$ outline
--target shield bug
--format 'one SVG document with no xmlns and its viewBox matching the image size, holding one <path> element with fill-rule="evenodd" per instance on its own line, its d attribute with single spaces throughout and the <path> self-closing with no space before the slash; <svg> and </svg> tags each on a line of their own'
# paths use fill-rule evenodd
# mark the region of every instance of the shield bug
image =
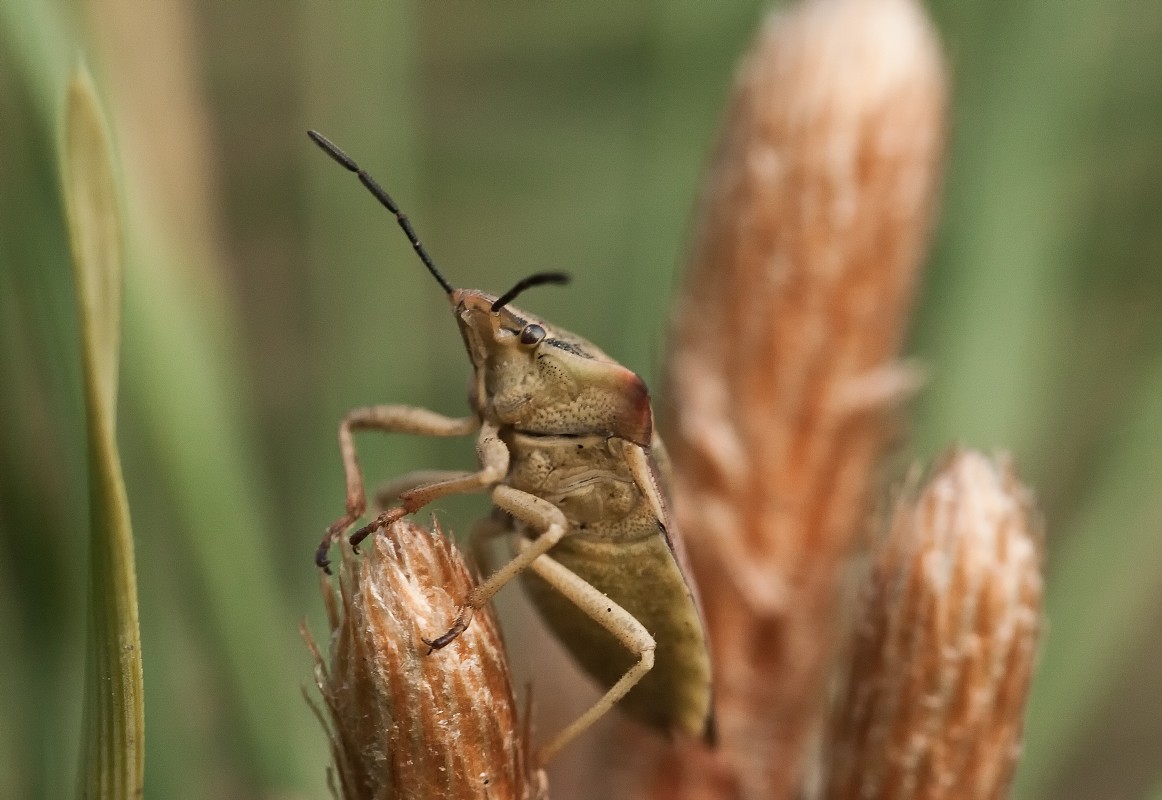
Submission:
<svg viewBox="0 0 1162 800">
<path fill-rule="evenodd" d="M 391 482 L 379 495 L 386 510 L 350 536 L 351 545 L 445 495 L 488 491 L 493 513 L 473 531 L 474 547 L 490 536 L 512 534 L 514 557 L 465 596 L 449 629 L 426 641 L 430 653 L 450 644 L 471 622 L 473 613 L 519 574 L 548 625 L 584 667 L 607 689 L 599 701 L 538 751 L 542 764 L 616 704 L 632 716 L 664 732 L 712 737 L 710 658 L 698 600 L 667 502 L 667 463 L 654 427 L 648 391 L 642 379 L 585 340 L 511 306 L 513 299 L 535 285 L 567 282 L 563 273 L 539 273 L 524 279 L 500 296 L 454 287 L 437 268 L 397 204 L 373 178 L 329 140 L 312 130 L 308 135 L 330 157 L 352 173 L 394 215 L 417 254 L 448 297 L 472 367 L 468 417 L 449 418 L 423 408 L 389 405 L 353 409 L 340 423 L 339 439 L 347 486 L 346 512 L 329 527 L 316 553 L 316 564 L 327 571 L 329 547 L 366 512 L 366 496 L 353 439 L 354 431 L 371 430 L 433 436 L 475 435 L 480 469 L 472 472 L 416 471 Z"/>
</svg>

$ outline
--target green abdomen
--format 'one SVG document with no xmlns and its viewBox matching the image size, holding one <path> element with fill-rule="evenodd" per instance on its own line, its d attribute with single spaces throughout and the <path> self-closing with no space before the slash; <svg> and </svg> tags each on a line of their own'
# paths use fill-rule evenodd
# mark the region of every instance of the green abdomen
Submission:
<svg viewBox="0 0 1162 800">
<path fill-rule="evenodd" d="M 661 532 L 636 541 L 614 543 L 588 540 L 575 536 L 563 540 L 548 555 L 608 596 L 642 623 L 656 641 L 654 666 L 618 705 L 630 716 L 666 732 L 677 730 L 696 737 L 704 734 L 710 713 L 711 691 L 708 645 L 696 605 Z M 525 586 L 545 621 L 587 672 L 608 689 L 637 659 L 613 636 L 530 570 L 524 573 Z"/>
</svg>

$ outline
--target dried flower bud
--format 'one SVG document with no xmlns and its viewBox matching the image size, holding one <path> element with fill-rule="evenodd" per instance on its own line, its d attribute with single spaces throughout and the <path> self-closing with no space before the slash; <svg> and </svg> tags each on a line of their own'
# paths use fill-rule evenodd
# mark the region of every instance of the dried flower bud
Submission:
<svg viewBox="0 0 1162 800">
<path fill-rule="evenodd" d="M 887 538 L 879 546 L 861 599 L 845 681 L 831 722 L 825 798 L 973 798 L 1005 798 L 1020 750 L 1023 715 L 1041 622 L 1040 528 L 1028 494 L 1013 475 L 1007 461 L 992 462 L 976 452 L 962 451 L 950 454 L 918 496 L 905 496 L 896 506 Z"/>
<path fill-rule="evenodd" d="M 894 411 L 917 385 L 916 372 L 896 360 L 928 234 L 944 146 L 945 75 L 937 38 L 916 0 L 808 0 L 771 16 L 739 70 L 724 125 L 704 186 L 685 289 L 675 316 L 668 389 L 676 410 L 663 431 L 675 468 L 675 513 L 690 550 L 713 644 L 719 730 L 718 773 L 733 775 L 741 796 L 779 798 L 797 792 L 803 753 L 821 717 L 841 578 L 863 530 L 884 449 L 895 433 Z M 699 797 L 698 778 L 690 777 L 673 789 L 641 791 L 652 796 Z M 683 752 L 654 770 L 670 788 L 691 754 Z"/>
<path fill-rule="evenodd" d="M 343 800 L 426 798 L 528 800 L 544 797 L 543 774 L 530 775 L 526 732 L 520 728 L 499 628 L 490 610 L 478 611 L 468 629 L 449 646 L 431 655 L 421 638 L 442 634 L 456 615 L 456 604 L 475 584 L 453 542 L 437 529 L 428 533 L 405 519 L 369 541 L 361 561 L 345 555 L 337 593 L 325 579 L 324 590 L 331 630 L 329 668 L 308 635 L 308 642 L 316 656 L 316 681 L 331 721 L 327 726 Z"/>
</svg>

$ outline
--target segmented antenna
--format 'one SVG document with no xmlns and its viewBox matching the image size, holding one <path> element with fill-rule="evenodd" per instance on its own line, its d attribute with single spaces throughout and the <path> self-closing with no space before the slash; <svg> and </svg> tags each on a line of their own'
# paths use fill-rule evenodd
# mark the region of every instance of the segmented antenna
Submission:
<svg viewBox="0 0 1162 800">
<path fill-rule="evenodd" d="M 503 294 L 492 304 L 491 309 L 494 313 L 498 311 L 526 290 L 539 285 L 550 284 L 566 284 L 570 282 L 571 278 L 570 274 L 563 272 L 555 272 L 551 271 L 535 273 L 522 279 L 508 291 Z"/>
<path fill-rule="evenodd" d="M 418 256 L 447 294 L 452 294 L 455 289 L 437 268 L 413 229 L 408 218 L 385 190 L 365 171 L 357 163 L 326 137 L 314 130 L 308 130 L 309 138 L 339 164 L 357 176 L 360 181 L 381 204 L 393 214 Z"/>
</svg>

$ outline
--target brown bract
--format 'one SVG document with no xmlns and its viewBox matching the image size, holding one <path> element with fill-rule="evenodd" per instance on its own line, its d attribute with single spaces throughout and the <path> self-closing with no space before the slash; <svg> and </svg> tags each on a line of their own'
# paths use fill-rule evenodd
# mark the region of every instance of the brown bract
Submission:
<svg viewBox="0 0 1162 800">
<path fill-rule="evenodd" d="M 798 787 L 804 750 L 821 716 L 823 688 L 833 645 L 840 578 L 862 532 L 884 448 L 892 436 L 894 407 L 916 387 L 917 375 L 896 360 L 930 226 L 944 139 L 945 75 L 937 40 L 914 0 L 810 0 L 769 18 L 740 69 L 701 199 L 685 288 L 675 314 L 667 391 L 676 411 L 662 426 L 675 466 L 675 512 L 689 546 L 713 645 L 719 747 L 712 753 L 692 744 L 651 768 L 638 768 L 639 794 L 656 797 L 789 797 Z"/>
<path fill-rule="evenodd" d="M 918 495 L 906 494 L 896 505 L 887 536 L 879 546 L 862 593 L 844 687 L 835 706 L 829 737 L 825 798 L 904 799 L 1005 798 L 1020 751 L 1022 722 L 1041 621 L 1041 530 L 1027 492 L 1015 478 L 1006 460 L 992 461 L 975 452 L 956 451 L 947 457 Z"/>
<path fill-rule="evenodd" d="M 545 797 L 543 775 L 530 772 L 527 736 L 519 721 L 499 628 L 490 610 L 480 610 L 467 630 L 449 646 L 430 655 L 422 639 L 442 633 L 456 614 L 456 599 L 464 597 L 475 583 L 453 542 L 437 529 L 429 533 L 406 520 L 367 540 L 361 560 L 345 555 L 337 591 L 323 578 L 331 634 L 328 661 L 307 636 L 316 657 L 316 682 L 324 701 L 340 795 L 345 800 L 377 800 L 423 798 L 529 800 Z"/>
</svg>

